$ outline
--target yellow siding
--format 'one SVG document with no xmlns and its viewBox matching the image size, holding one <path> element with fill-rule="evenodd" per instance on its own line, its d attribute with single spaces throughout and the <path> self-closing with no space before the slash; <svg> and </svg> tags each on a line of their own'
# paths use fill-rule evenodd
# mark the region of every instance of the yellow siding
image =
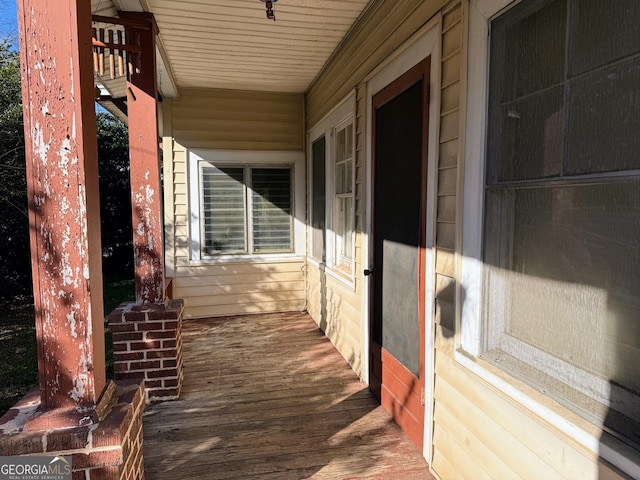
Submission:
<svg viewBox="0 0 640 480">
<path fill-rule="evenodd" d="M 165 161 L 165 172 L 170 175 L 171 183 L 165 183 L 165 195 L 174 202 L 165 215 L 168 271 L 172 272 L 174 296 L 185 300 L 185 314 L 186 318 L 197 317 L 302 310 L 305 304 L 303 261 L 270 263 L 194 264 L 190 261 L 188 188 L 187 181 L 188 149 L 199 148 L 226 150 L 303 150 L 303 95 L 291 94 L 215 90 L 187 89 L 180 92 L 180 100 L 165 101 L 165 130 L 164 149 L 172 153 Z"/>
<path fill-rule="evenodd" d="M 455 256 L 457 236 L 456 227 L 458 198 L 457 191 L 459 170 L 461 117 L 460 119 L 461 80 L 460 75 L 463 44 L 463 23 L 462 6 L 458 1 L 443 11 L 442 23 L 440 113 L 440 137 L 437 187 L 436 226 L 436 323 L 455 331 Z"/>
<path fill-rule="evenodd" d="M 359 376 L 363 375 L 361 358 L 362 324 L 361 297 L 352 288 L 330 274 L 323 272 L 314 264 L 309 263 L 307 267 L 307 308 L 309 313 L 323 331 L 353 368 Z"/>
<path fill-rule="evenodd" d="M 596 479 L 598 468 L 597 459 L 568 439 L 501 394 L 490 388 L 458 365 L 446 354 L 438 352 L 436 358 L 435 417 L 436 425 L 441 416 L 449 413 L 459 420 L 448 426 L 448 435 L 454 438 L 460 438 L 461 447 L 457 453 L 458 458 L 474 453 L 464 446 L 465 429 L 469 431 L 505 464 L 499 468 L 510 468 L 518 473 L 518 477 L 536 479 L 540 478 L 551 479 Z M 482 464 L 481 468 L 485 471 L 496 466 Z"/>
<path fill-rule="evenodd" d="M 303 310 L 305 302 L 303 267 L 303 261 L 275 263 L 243 263 L 193 266 L 184 261 L 185 265 L 178 265 L 176 269 L 177 274 L 174 278 L 174 296 L 185 300 L 185 317 L 216 316 L 249 313 Z"/>
<path fill-rule="evenodd" d="M 306 111 L 307 125 L 311 126 L 318 122 L 341 99 L 347 95 L 349 91 L 358 86 L 368 74 L 431 18 L 435 15 L 445 2 L 441 0 L 422 1 L 418 0 L 378 1 L 368 10 L 359 23 L 346 38 L 343 44 L 307 92 Z"/>
<path fill-rule="evenodd" d="M 219 90 L 185 89 L 180 92 L 180 100 L 172 102 L 173 134 L 176 141 L 186 148 L 197 148 L 243 150 L 303 150 L 303 98 L 302 94 L 251 92 L 228 90 Z"/>
</svg>

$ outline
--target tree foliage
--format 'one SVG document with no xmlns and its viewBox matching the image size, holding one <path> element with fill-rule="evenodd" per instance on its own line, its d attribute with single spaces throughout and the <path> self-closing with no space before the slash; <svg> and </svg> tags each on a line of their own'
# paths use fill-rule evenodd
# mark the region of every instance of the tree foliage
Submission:
<svg viewBox="0 0 640 480">
<path fill-rule="evenodd" d="M 120 120 L 105 112 L 98 112 L 97 119 L 98 151 L 100 187 L 102 242 L 104 264 L 104 273 L 108 275 L 133 278 L 132 216 L 129 165 L 128 134 L 126 125 Z"/>
<path fill-rule="evenodd" d="M 21 87 L 18 52 L 11 49 L 9 41 L 0 41 L 0 178 L 0 200 L 2 207 L 2 219 L 0 223 L 0 236 L 4 245 L 0 252 L 0 277 L 2 284 L 0 291 L 0 299 L 14 297 L 31 293 L 31 267 L 29 255 L 29 226 L 26 187 Z"/>
<path fill-rule="evenodd" d="M 19 56 L 7 40 L 0 40 L 0 203 L 2 210 L 0 218 L 0 237 L 4 245 L 0 252 L 0 301 L 12 300 L 19 296 L 30 295 L 32 291 L 29 233 L 28 204 L 25 173 L 25 150 Z M 104 269 L 106 274 L 133 277 L 133 259 L 127 125 L 105 112 L 97 113 L 98 156 L 99 166 L 102 238 Z"/>
</svg>

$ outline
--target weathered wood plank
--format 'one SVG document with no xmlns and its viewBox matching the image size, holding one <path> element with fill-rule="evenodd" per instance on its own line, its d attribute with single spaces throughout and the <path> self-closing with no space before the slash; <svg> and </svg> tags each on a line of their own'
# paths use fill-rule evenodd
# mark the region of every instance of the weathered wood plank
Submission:
<svg viewBox="0 0 640 480">
<path fill-rule="evenodd" d="M 353 478 L 375 480 L 392 478 L 413 479 L 432 479 L 422 455 L 376 401 L 308 315 L 289 313 L 185 321 L 183 326 L 185 379 L 181 400 L 149 406 L 144 419 L 145 472 L 147 477 L 160 480 L 182 478 L 233 479 L 336 479 Z"/>
</svg>

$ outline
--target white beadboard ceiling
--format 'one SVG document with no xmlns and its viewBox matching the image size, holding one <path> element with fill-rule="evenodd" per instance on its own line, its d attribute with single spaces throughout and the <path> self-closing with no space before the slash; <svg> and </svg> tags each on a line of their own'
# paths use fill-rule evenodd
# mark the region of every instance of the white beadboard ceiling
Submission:
<svg viewBox="0 0 640 480">
<path fill-rule="evenodd" d="M 275 22 L 266 18 L 265 3 L 259 0 L 112 0 L 92 0 L 93 13 L 112 16 L 116 9 L 152 12 L 159 27 L 159 84 L 163 95 L 168 97 L 177 96 L 179 88 L 215 88 L 283 92 L 304 92 L 325 64 L 338 45 L 371 0 L 280 0 L 274 3 Z"/>
</svg>

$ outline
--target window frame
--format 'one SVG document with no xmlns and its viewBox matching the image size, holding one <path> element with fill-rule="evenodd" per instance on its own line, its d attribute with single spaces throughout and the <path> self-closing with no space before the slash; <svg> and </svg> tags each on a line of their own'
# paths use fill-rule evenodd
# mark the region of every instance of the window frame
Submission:
<svg viewBox="0 0 640 480">
<path fill-rule="evenodd" d="M 469 4 L 466 95 L 466 110 L 464 138 L 464 150 L 465 166 L 460 188 L 464 193 L 462 203 L 462 253 L 459 268 L 459 297 L 462 301 L 457 311 L 455 361 L 558 429 L 607 461 L 633 477 L 640 476 L 640 462 L 631 454 L 624 454 L 628 449 L 624 443 L 596 427 L 588 420 L 579 418 L 566 407 L 548 403 L 546 395 L 536 391 L 509 371 L 496 366 L 481 357 L 486 348 L 487 332 L 491 327 L 487 322 L 485 282 L 485 270 L 483 263 L 485 208 L 485 181 L 486 177 L 489 106 L 489 76 L 490 22 L 506 9 L 516 5 L 520 0 L 472 0 Z"/>
<path fill-rule="evenodd" d="M 332 129 L 331 144 L 331 157 L 333 188 L 331 202 L 333 202 L 330 228 L 333 233 L 332 255 L 328 257 L 332 259 L 332 266 L 348 274 L 353 271 L 354 243 L 354 233 L 355 213 L 354 209 L 355 173 L 355 122 L 351 114 Z M 351 162 L 350 183 L 348 192 L 339 192 L 338 181 L 338 174 L 339 164 L 337 151 L 338 147 L 337 135 L 340 131 L 345 130 L 345 146 L 348 139 L 346 130 L 351 125 L 351 140 L 350 145 L 351 155 L 350 159 L 343 159 L 340 163 Z M 341 204 L 348 199 L 352 200 L 349 218 L 345 219 L 351 226 L 343 231 L 344 224 L 339 213 Z M 344 255 L 347 232 L 351 235 L 349 256 Z"/>
<path fill-rule="evenodd" d="M 250 151 L 206 150 L 188 151 L 188 211 L 190 264 L 206 264 L 242 261 L 259 262 L 285 260 L 304 257 L 305 251 L 305 202 L 306 192 L 304 162 L 304 153 L 299 151 Z M 248 187 L 246 183 L 247 167 L 250 176 L 251 168 L 291 168 L 292 252 L 277 252 L 261 253 L 257 252 L 209 254 L 204 254 L 204 219 L 202 213 L 202 192 L 201 164 L 208 164 L 215 167 L 243 167 L 245 174 L 245 192 Z M 250 229 L 252 224 L 250 211 L 246 218 L 247 242 L 251 234 Z M 247 212 L 251 202 L 245 204 L 245 215 Z M 248 195 L 252 195 L 251 189 Z"/>
<path fill-rule="evenodd" d="M 355 92 L 352 92 L 318 123 L 308 131 L 308 145 L 312 145 L 324 136 L 325 143 L 325 260 L 318 259 L 313 256 L 314 248 L 314 240 L 310 228 L 309 241 L 309 261 L 318 266 L 324 266 L 326 272 L 354 288 L 355 276 L 355 189 L 356 151 Z M 337 193 L 336 136 L 339 129 L 346 128 L 350 123 L 352 127 L 351 149 L 352 153 L 351 178 L 351 192 L 352 206 L 349 220 L 351 224 L 351 265 L 346 265 L 341 260 L 338 250 L 339 234 L 336 230 L 336 209 L 339 203 L 338 198 L 346 195 Z M 308 156 L 310 195 L 313 200 L 313 149 L 309 148 Z M 309 208 L 309 225 L 313 225 L 313 209 Z"/>
<path fill-rule="evenodd" d="M 205 197 L 204 170 L 209 168 L 217 170 L 234 169 L 242 172 L 242 204 L 243 226 L 244 251 L 237 251 L 214 253 L 206 253 L 202 250 L 207 248 L 206 244 L 201 246 L 201 258 L 217 257 L 223 255 L 258 255 L 288 253 L 292 253 L 294 248 L 293 231 L 293 165 L 284 164 L 280 165 L 267 164 L 263 165 L 248 164 L 238 165 L 216 164 L 206 161 L 199 161 L 198 165 L 200 180 L 200 194 L 201 232 L 207 230 L 206 216 L 204 212 L 205 204 Z M 254 174 L 255 170 L 286 171 L 288 175 L 289 211 L 290 209 L 289 220 L 290 241 L 289 248 L 263 252 L 259 251 L 256 245 L 256 223 L 255 208 L 256 202 L 255 197 L 256 191 L 254 187 Z"/>
</svg>

